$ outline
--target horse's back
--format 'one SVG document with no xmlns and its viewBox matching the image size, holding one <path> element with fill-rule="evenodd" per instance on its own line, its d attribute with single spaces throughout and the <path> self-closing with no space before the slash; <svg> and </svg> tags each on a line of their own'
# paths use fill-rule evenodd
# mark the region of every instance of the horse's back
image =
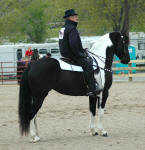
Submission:
<svg viewBox="0 0 145 150">
<path fill-rule="evenodd" d="M 39 60 L 34 62 L 31 66 L 30 71 L 31 72 L 38 74 L 43 72 L 44 73 L 48 72 L 51 73 L 51 72 L 59 70 L 60 68 L 59 62 L 55 59 L 51 58 L 41 58 L 43 59 L 39 59 Z"/>
</svg>

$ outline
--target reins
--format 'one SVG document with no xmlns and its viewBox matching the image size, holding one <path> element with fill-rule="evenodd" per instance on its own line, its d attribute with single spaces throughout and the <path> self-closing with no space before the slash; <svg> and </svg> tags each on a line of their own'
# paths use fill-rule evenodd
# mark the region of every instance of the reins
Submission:
<svg viewBox="0 0 145 150">
<path fill-rule="evenodd" d="M 97 57 L 98 58 L 105 64 L 105 63 L 106 62 L 101 59 L 102 57 L 105 61 L 107 59 L 103 57 L 95 54 L 89 51 L 87 52 Z"/>
<path fill-rule="evenodd" d="M 97 57 L 98 58 L 105 64 L 105 61 L 104 60 L 105 60 L 107 59 L 103 57 L 95 54 L 89 51 L 87 52 Z M 112 74 L 112 70 L 105 68 L 101 68 L 103 67 L 98 66 L 99 68 L 108 72 L 111 72 Z M 105 59 L 103 60 L 101 58 Z M 95 66 L 94 64 L 93 66 Z M 95 61 L 96 61 L 96 60 L 95 59 Z"/>
</svg>

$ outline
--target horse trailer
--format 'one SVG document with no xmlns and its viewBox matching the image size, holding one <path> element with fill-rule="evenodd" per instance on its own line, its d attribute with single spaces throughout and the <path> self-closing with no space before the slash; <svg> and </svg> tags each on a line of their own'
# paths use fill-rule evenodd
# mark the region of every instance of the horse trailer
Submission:
<svg viewBox="0 0 145 150">
<path fill-rule="evenodd" d="M 130 34 L 130 44 L 135 46 L 136 50 L 136 59 L 145 59 L 145 33 L 143 32 L 130 32 L 129 36 Z"/>
<path fill-rule="evenodd" d="M 34 49 L 38 49 L 38 52 L 41 57 L 45 56 L 48 52 L 49 53 L 51 54 L 53 58 L 59 58 L 60 56 L 59 48 L 58 43 L 45 43 L 43 44 L 22 44 L 6 45 L 0 45 L 0 76 L 5 75 L 11 75 L 16 74 L 17 66 L 17 61 L 24 57 L 25 57 L 25 51 L 29 48 Z"/>
</svg>

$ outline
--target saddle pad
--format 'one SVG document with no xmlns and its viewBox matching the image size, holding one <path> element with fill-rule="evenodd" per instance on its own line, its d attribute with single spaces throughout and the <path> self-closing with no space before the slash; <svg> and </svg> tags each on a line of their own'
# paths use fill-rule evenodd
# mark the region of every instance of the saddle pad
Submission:
<svg viewBox="0 0 145 150">
<path fill-rule="evenodd" d="M 60 64 L 60 68 L 63 70 L 73 71 L 82 72 L 83 72 L 83 70 L 81 66 L 72 65 L 65 62 L 59 59 L 56 60 L 58 60 Z M 95 71 L 97 68 L 97 64 L 93 58 L 93 67 Z"/>
</svg>

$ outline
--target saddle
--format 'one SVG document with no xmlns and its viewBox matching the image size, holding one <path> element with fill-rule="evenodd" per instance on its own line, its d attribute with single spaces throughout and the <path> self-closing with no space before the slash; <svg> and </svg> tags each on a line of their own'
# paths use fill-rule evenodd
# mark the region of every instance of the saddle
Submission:
<svg viewBox="0 0 145 150">
<path fill-rule="evenodd" d="M 77 67 L 77 64 L 72 60 L 68 58 L 63 57 L 59 59 L 71 65 L 76 65 Z"/>
<path fill-rule="evenodd" d="M 77 65 L 74 61 L 68 58 L 62 57 L 64 58 L 57 59 L 59 62 L 60 66 L 62 70 L 74 71 L 79 72 L 83 72 L 83 71 L 82 67 Z M 96 58 L 92 58 L 93 60 L 93 67 L 95 71 L 98 67 L 97 68 L 98 65 L 96 60 L 94 59 Z"/>
</svg>

